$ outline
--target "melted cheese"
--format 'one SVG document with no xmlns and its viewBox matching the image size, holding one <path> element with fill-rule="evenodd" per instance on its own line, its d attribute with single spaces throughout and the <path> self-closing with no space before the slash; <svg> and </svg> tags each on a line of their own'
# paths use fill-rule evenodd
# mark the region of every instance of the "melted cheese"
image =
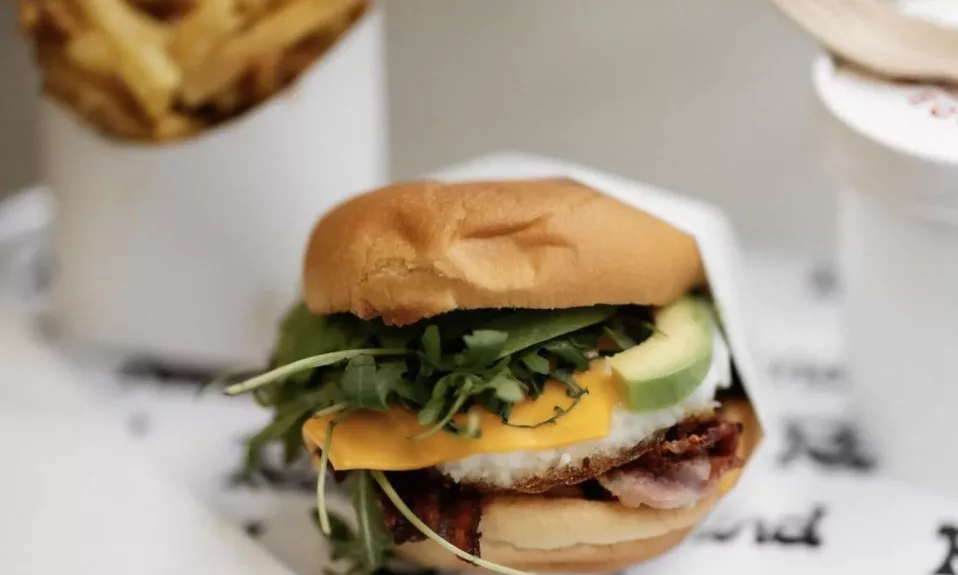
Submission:
<svg viewBox="0 0 958 575">
<path fill-rule="evenodd" d="M 335 470 L 370 469 L 392 471 L 420 469 L 478 454 L 548 449 L 604 437 L 609 435 L 614 408 L 620 399 L 613 381 L 597 369 L 576 376 L 577 383 L 588 390 L 577 406 L 555 422 L 534 428 L 523 428 L 504 425 L 499 417 L 482 409 L 479 414 L 481 437 L 475 439 L 459 437 L 441 431 L 416 441 L 410 438 L 423 430 L 412 412 L 398 407 L 387 412 L 359 411 L 350 414 L 335 426 L 328 455 Z M 574 401 L 567 396 L 565 385 L 552 381 L 536 401 L 528 400 L 514 407 L 508 421 L 515 425 L 530 425 L 552 418 L 556 407 L 567 408 Z M 304 437 L 311 448 L 324 445 L 329 424 L 336 415 L 310 419 L 303 428 Z"/>
</svg>

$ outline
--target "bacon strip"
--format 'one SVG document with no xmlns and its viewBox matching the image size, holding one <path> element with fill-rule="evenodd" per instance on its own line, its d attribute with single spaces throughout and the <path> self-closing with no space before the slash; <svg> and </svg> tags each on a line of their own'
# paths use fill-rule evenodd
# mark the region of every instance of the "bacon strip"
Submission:
<svg viewBox="0 0 958 575">
<path fill-rule="evenodd" d="M 671 509 L 690 505 L 712 491 L 727 472 L 740 466 L 742 462 L 735 455 L 742 430 L 742 425 L 716 419 L 711 421 L 680 424 L 670 429 L 663 441 L 634 461 L 597 477 L 600 484 L 625 506 L 630 507 L 648 506 L 663 509 Z"/>
<path fill-rule="evenodd" d="M 585 478 L 575 485 L 556 488 L 541 495 L 548 497 L 571 497 L 595 500 L 617 500 L 625 506 L 649 505 L 660 508 L 673 508 L 692 503 L 717 485 L 722 476 L 743 464 L 736 454 L 742 429 L 742 424 L 729 422 L 716 415 L 708 418 L 691 418 L 667 430 L 658 441 L 644 445 L 634 459 L 600 475 Z M 402 499 L 418 518 L 439 535 L 460 549 L 479 557 L 479 548 L 482 494 L 475 489 L 450 484 L 428 470 L 390 473 L 389 479 Z M 381 501 L 388 529 L 393 533 L 396 544 L 421 541 L 426 538 L 383 496 Z"/>
<path fill-rule="evenodd" d="M 480 554 L 480 534 L 478 529 L 481 518 L 481 494 L 473 490 L 463 489 L 440 482 L 424 473 L 413 472 L 390 474 L 390 480 L 400 497 L 419 519 L 444 539 L 460 549 L 476 557 Z M 395 544 L 425 540 L 425 536 L 402 515 L 386 498 L 382 496 L 381 500 L 387 528 L 393 533 Z"/>
</svg>

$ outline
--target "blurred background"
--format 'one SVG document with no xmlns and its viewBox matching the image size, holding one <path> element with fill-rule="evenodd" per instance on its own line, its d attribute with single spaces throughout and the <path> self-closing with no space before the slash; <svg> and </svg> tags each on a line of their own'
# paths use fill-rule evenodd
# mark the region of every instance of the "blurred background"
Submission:
<svg viewBox="0 0 958 575">
<path fill-rule="evenodd" d="M 814 101 L 808 74 L 816 46 L 767 2 L 695 0 L 643 3 L 630 0 L 405 0 L 385 3 L 391 178 L 409 178 L 486 151 L 506 148 L 558 156 L 707 199 L 726 209 L 739 229 L 746 247 L 819 257 L 830 253 L 834 242 L 835 187 L 816 158 L 812 120 Z M 27 47 L 16 31 L 13 2 L 0 7 L 0 73 L 5 91 L 0 106 L 0 196 L 38 181 L 37 84 Z"/>
</svg>

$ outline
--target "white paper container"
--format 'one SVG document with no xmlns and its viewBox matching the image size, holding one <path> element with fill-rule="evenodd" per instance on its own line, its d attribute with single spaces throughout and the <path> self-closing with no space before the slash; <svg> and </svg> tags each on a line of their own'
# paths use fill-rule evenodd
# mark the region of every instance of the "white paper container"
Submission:
<svg viewBox="0 0 958 575">
<path fill-rule="evenodd" d="M 814 68 L 814 82 L 823 110 L 821 118 L 825 154 L 844 186 L 840 207 L 840 255 L 846 303 L 847 346 L 850 374 L 856 386 L 856 404 L 868 432 L 876 441 L 883 465 L 892 475 L 958 496 L 958 460 L 946 455 L 935 456 L 927 449 L 954 436 L 954 421 L 958 414 L 958 387 L 954 381 L 956 351 L 958 347 L 958 101 L 958 93 L 928 86 L 894 84 L 861 76 L 835 66 L 829 58 L 821 57 Z M 922 0 L 906 4 L 907 10 L 946 21 L 958 22 L 958 3 Z"/>
<path fill-rule="evenodd" d="M 387 167 L 387 136 L 382 13 L 373 9 L 292 88 L 249 114 L 193 140 L 159 147 L 116 143 L 99 137 L 55 104 L 45 105 L 42 124 L 42 155 L 45 178 L 57 200 L 56 254 L 59 267 L 54 304 L 58 330 L 65 339 L 128 355 L 146 355 L 162 359 L 210 364 L 262 362 L 272 341 L 278 317 L 298 294 L 302 255 L 311 227 L 320 213 L 351 194 L 384 183 Z"/>
<path fill-rule="evenodd" d="M 740 380 L 759 419 L 764 423 L 773 409 L 761 385 L 763 377 L 752 355 L 746 312 L 742 299 L 744 275 L 739 247 L 733 231 L 726 217 L 713 206 L 639 183 L 560 160 L 523 154 L 506 152 L 482 157 L 441 170 L 429 176 L 441 180 L 464 180 L 567 177 L 649 213 L 692 235 L 696 240 L 705 266 L 709 284 Z"/>
</svg>

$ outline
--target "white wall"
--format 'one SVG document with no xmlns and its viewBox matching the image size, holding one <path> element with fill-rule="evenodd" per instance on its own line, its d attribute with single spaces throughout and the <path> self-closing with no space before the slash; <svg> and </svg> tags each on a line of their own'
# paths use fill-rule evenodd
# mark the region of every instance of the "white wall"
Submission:
<svg viewBox="0 0 958 575">
<path fill-rule="evenodd" d="M 479 152 L 506 147 L 567 157 L 709 199 L 728 209 L 749 245 L 821 254 L 831 249 L 834 194 L 815 157 L 811 124 L 812 98 L 807 72 L 815 48 L 763 0 L 387 0 L 394 175 L 408 177 Z M 0 18 L 0 77 L 4 87 L 0 112 L 0 191 L 30 180 L 36 173 L 32 132 L 31 86 L 8 13 Z"/>
<path fill-rule="evenodd" d="M 761 0 L 404 0 L 387 3 L 393 94 L 393 151 L 395 172 L 404 177 L 479 151 L 505 146 L 568 157 L 710 199 L 729 209 L 749 243 L 821 253 L 831 248 L 834 195 L 813 154 L 813 135 L 809 127 L 812 101 L 808 78 L 813 45 Z"/>
</svg>

